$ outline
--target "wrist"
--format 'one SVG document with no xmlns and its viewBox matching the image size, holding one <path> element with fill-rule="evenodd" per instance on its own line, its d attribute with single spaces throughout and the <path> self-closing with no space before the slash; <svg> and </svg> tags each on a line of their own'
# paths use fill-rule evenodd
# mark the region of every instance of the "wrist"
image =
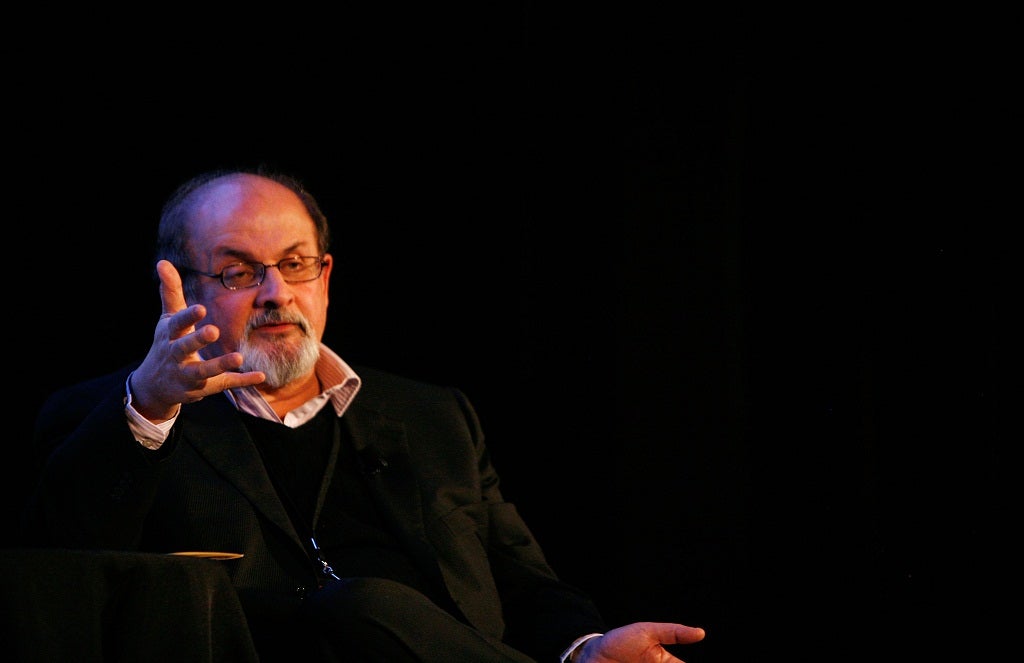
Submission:
<svg viewBox="0 0 1024 663">
<path fill-rule="evenodd" d="M 147 420 L 154 424 L 159 424 L 170 420 L 176 418 L 177 414 L 180 409 L 180 404 L 174 404 L 168 409 L 164 409 L 154 408 L 147 406 L 147 399 L 144 398 L 140 401 L 137 387 L 134 385 L 133 378 L 136 372 L 132 371 L 126 381 L 126 393 L 124 401 L 126 408 L 129 408 Z"/>
</svg>

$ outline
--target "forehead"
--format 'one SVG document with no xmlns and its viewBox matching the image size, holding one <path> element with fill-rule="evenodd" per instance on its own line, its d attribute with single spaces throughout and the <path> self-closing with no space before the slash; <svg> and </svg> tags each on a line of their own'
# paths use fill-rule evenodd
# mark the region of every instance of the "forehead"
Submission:
<svg viewBox="0 0 1024 663">
<path fill-rule="evenodd" d="M 214 257 L 222 255 L 268 259 L 289 252 L 299 252 L 305 255 L 316 255 L 318 246 L 315 225 L 299 197 L 288 188 L 275 182 L 254 176 L 235 176 L 212 182 L 198 192 L 189 224 L 190 249 L 194 255 Z"/>
</svg>

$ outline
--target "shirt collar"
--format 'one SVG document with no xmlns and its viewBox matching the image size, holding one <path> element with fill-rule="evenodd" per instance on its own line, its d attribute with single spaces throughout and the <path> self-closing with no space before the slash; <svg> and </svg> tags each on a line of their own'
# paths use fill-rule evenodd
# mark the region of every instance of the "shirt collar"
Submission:
<svg viewBox="0 0 1024 663">
<path fill-rule="evenodd" d="M 351 367 L 338 355 L 321 342 L 319 358 L 315 366 L 315 371 L 323 390 L 320 394 L 286 414 L 283 420 L 279 418 L 270 405 L 255 386 L 240 387 L 226 391 L 225 394 L 238 410 L 251 415 L 282 423 L 291 427 L 296 427 L 310 420 L 330 401 L 338 417 L 342 416 L 355 397 L 361 386 L 361 379 Z"/>
</svg>

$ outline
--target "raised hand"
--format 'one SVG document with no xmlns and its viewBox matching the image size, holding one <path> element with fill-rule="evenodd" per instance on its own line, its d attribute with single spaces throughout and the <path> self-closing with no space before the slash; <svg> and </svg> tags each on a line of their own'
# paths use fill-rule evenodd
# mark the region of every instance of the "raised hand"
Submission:
<svg viewBox="0 0 1024 663">
<path fill-rule="evenodd" d="M 202 304 L 186 305 L 180 276 L 176 268 L 168 261 L 160 260 L 156 267 L 160 282 L 162 313 L 155 329 L 153 343 L 142 363 L 131 376 L 133 407 L 146 418 L 155 422 L 165 421 L 173 417 L 182 403 L 195 402 L 207 396 L 235 387 L 257 384 L 266 379 L 262 372 L 237 372 L 243 362 L 243 356 L 236 351 L 207 359 L 201 357 L 198 351 L 219 339 L 220 330 L 212 324 L 195 327 L 206 315 L 206 309 Z"/>
</svg>

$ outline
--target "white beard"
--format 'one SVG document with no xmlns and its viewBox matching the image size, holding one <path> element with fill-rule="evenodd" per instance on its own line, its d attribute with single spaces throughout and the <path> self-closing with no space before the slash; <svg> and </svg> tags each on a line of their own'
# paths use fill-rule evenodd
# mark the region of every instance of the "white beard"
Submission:
<svg viewBox="0 0 1024 663">
<path fill-rule="evenodd" d="M 285 316 L 276 312 L 268 312 L 253 319 L 240 340 L 238 350 L 245 357 L 241 371 L 262 371 L 266 377 L 264 384 L 272 388 L 280 388 L 294 380 L 305 376 L 313 370 L 319 357 L 319 344 L 309 333 L 311 327 L 306 319 L 299 314 L 292 314 Z M 268 349 L 265 345 L 257 346 L 249 342 L 251 330 L 256 326 L 269 322 L 291 322 L 299 324 L 305 333 L 297 347 L 287 343 L 279 343 Z"/>
</svg>

